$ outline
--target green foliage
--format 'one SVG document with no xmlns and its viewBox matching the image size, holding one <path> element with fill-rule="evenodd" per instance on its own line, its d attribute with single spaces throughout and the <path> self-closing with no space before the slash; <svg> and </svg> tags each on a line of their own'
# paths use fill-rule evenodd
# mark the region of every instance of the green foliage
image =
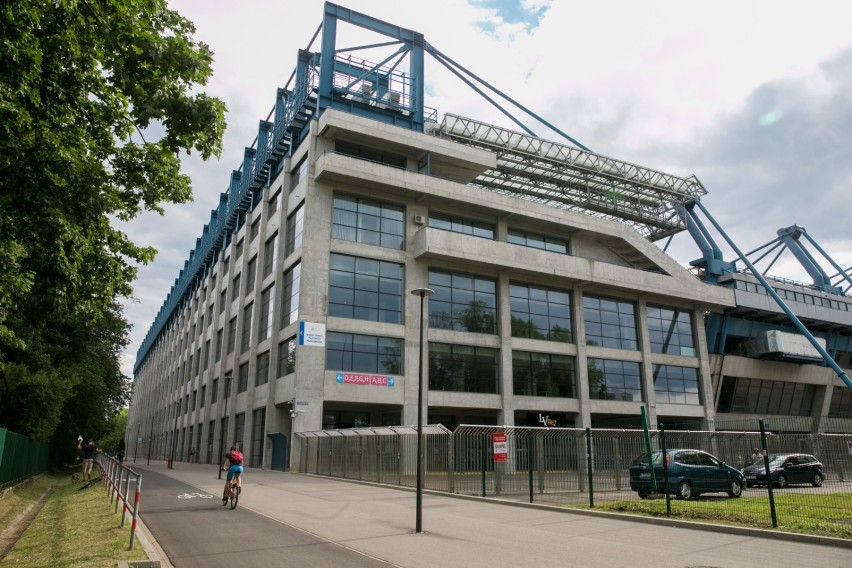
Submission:
<svg viewBox="0 0 852 568">
<path fill-rule="evenodd" d="M 163 203 L 182 203 L 191 199 L 190 180 L 180 173 L 180 152 L 197 151 L 204 159 L 221 154 L 225 107 L 222 102 L 197 90 L 210 78 L 212 55 L 208 47 L 192 38 L 193 24 L 168 8 L 165 0 L 6 0 L 0 8 L 0 293 L 0 423 L 14 431 L 53 441 L 64 451 L 71 451 L 70 440 L 78 434 L 97 439 L 112 430 L 111 417 L 126 404 L 129 380 L 120 373 L 119 355 L 126 342 L 127 326 L 116 300 L 130 296 L 138 264 L 150 262 L 156 251 L 131 241 L 113 222 L 131 220 L 145 210 L 162 212 Z"/>
<path fill-rule="evenodd" d="M 8 397 L 16 402 L 8 410 L 6 421 L 15 424 L 16 432 L 40 441 L 49 441 L 61 419 L 62 410 L 71 395 L 74 385 L 71 380 L 63 380 L 56 372 L 40 371 L 31 372 L 26 366 L 18 364 L 6 364 L 4 370 L 9 389 Z M 41 412 L 31 412 L 37 408 Z"/>
<path fill-rule="evenodd" d="M 110 430 L 106 436 L 101 439 L 99 446 L 105 451 L 112 455 L 117 455 L 118 451 L 124 449 L 124 437 L 126 428 L 128 413 L 128 408 L 123 408 L 112 417 Z"/>
</svg>

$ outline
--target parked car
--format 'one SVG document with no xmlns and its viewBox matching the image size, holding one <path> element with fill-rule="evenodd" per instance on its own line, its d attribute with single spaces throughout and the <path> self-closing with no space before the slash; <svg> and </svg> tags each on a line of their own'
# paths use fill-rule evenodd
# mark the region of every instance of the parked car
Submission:
<svg viewBox="0 0 852 568">
<path fill-rule="evenodd" d="M 737 498 L 741 496 L 745 483 L 745 479 L 741 471 L 725 463 L 714 456 L 701 450 L 689 449 L 667 449 L 668 481 L 668 492 L 682 499 L 690 499 L 704 493 L 725 492 L 731 497 Z M 630 482 L 631 490 L 636 491 L 641 499 L 647 498 L 651 493 L 651 471 L 648 465 L 647 453 L 635 458 L 630 468 Z M 652 455 L 657 492 L 663 493 L 665 488 L 664 482 L 663 455 L 661 451 L 654 451 Z"/>
<path fill-rule="evenodd" d="M 770 477 L 772 484 L 783 488 L 791 484 L 810 484 L 815 487 L 821 486 L 825 478 L 823 464 L 812 455 L 796 453 L 790 454 L 775 454 L 769 455 L 769 463 Z M 763 462 L 758 462 L 744 468 L 743 471 L 748 487 L 767 484 L 766 468 Z"/>
</svg>

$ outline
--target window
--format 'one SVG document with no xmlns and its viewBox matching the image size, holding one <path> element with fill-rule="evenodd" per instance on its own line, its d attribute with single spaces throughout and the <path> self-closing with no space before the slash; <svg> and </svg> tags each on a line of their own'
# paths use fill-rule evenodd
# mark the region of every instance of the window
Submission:
<svg viewBox="0 0 852 568">
<path fill-rule="evenodd" d="M 403 268 L 400 264 L 339 254 L 330 254 L 330 260 L 328 316 L 333 316 L 389 323 L 402 323 Z"/>
<path fill-rule="evenodd" d="M 282 292 L 281 329 L 298 319 L 301 263 L 296 263 L 284 273 Z"/>
<path fill-rule="evenodd" d="M 816 385 L 726 376 L 723 377 L 718 404 L 717 412 L 745 413 L 779 415 L 810 416 L 816 392 Z"/>
<path fill-rule="evenodd" d="M 245 295 L 248 296 L 254 292 L 255 282 L 257 263 L 257 255 L 248 262 L 246 269 L 246 284 Z"/>
<path fill-rule="evenodd" d="M 243 315 L 241 343 L 241 348 L 240 353 L 244 353 L 250 348 L 251 335 L 252 319 L 253 303 L 251 303 L 245 307 L 243 311 Z"/>
<path fill-rule="evenodd" d="M 224 329 L 219 329 L 216 336 L 215 353 L 215 360 L 216 362 L 220 361 L 222 352 Z"/>
<path fill-rule="evenodd" d="M 271 274 L 275 266 L 277 257 L 276 253 L 277 249 L 277 232 L 265 242 L 264 251 L 263 279 Z"/>
<path fill-rule="evenodd" d="M 211 387 L 211 401 L 210 399 L 211 404 L 217 402 L 218 396 L 218 378 L 214 379 L 213 379 Z"/>
<path fill-rule="evenodd" d="M 207 385 L 203 385 L 201 389 L 201 394 L 199 402 L 200 402 L 200 407 L 204 407 L 205 406 Z"/>
<path fill-rule="evenodd" d="M 237 317 L 235 317 L 230 320 L 229 324 L 228 333 L 228 354 L 232 353 L 235 349 L 237 329 Z"/>
<path fill-rule="evenodd" d="M 404 210 L 402 206 L 371 200 L 347 196 L 335 195 L 333 202 L 333 214 L 332 237 L 338 239 L 399 250 L 403 249 L 404 239 Z"/>
<path fill-rule="evenodd" d="M 220 294 L 219 305 L 219 314 L 223 313 L 225 309 L 227 301 L 227 288 L 222 290 Z"/>
<path fill-rule="evenodd" d="M 271 335 L 273 319 L 274 298 L 275 292 L 275 285 L 273 284 L 261 293 L 261 303 L 259 317 L 259 329 L 258 342 L 263 341 Z"/>
<path fill-rule="evenodd" d="M 677 366 L 654 364 L 652 367 L 655 396 L 658 403 L 666 403 L 700 405 L 698 374 L 697 369 Z"/>
<path fill-rule="evenodd" d="M 508 229 L 507 242 L 518 245 L 553 252 L 564 254 L 568 254 L 568 245 L 567 241 L 514 229 Z"/>
<path fill-rule="evenodd" d="M 335 146 L 335 151 L 341 154 L 402 169 L 405 169 L 407 164 L 407 158 L 402 155 L 390 153 L 374 148 L 360 146 L 343 141 L 337 140 Z"/>
<path fill-rule="evenodd" d="M 499 349 L 440 343 L 429 343 L 429 390 L 487 393 L 500 394 L 499 369 Z"/>
<path fill-rule="evenodd" d="M 429 287 L 435 291 L 435 295 L 430 298 L 428 305 L 430 326 L 440 329 L 496 334 L 497 330 L 496 285 L 494 280 L 461 274 L 435 271 L 429 271 Z"/>
<path fill-rule="evenodd" d="M 248 362 L 243 364 L 238 367 L 238 385 L 237 392 L 240 393 L 247 391 L 248 382 L 249 366 Z"/>
<path fill-rule="evenodd" d="M 252 242 L 259 235 L 259 231 L 261 218 L 259 217 L 250 225 L 249 236 L 249 242 Z"/>
<path fill-rule="evenodd" d="M 295 372 L 296 360 L 296 338 L 294 337 L 286 341 L 278 344 L 278 355 L 277 376 L 281 377 Z"/>
<path fill-rule="evenodd" d="M 209 364 L 208 366 L 209 361 L 210 349 L 210 340 L 207 340 L 205 343 L 203 361 L 203 370 L 207 371 Z"/>
<path fill-rule="evenodd" d="M 588 358 L 588 380 L 591 399 L 629 401 L 642 402 L 642 388 L 639 362 L 635 362 L 590 358 Z"/>
<path fill-rule="evenodd" d="M 196 410 L 197 396 L 197 389 L 196 389 L 192 391 L 191 406 L 191 411 L 195 411 Z"/>
<path fill-rule="evenodd" d="M 232 284 L 232 288 L 231 301 L 235 300 L 239 297 L 240 289 L 241 274 L 237 274 L 233 279 Z"/>
<path fill-rule="evenodd" d="M 586 343 L 590 345 L 629 350 L 636 350 L 638 346 L 636 329 L 635 308 L 633 303 L 590 296 L 585 296 L 583 300 Z"/>
<path fill-rule="evenodd" d="M 268 383 L 269 375 L 269 365 L 270 361 L 269 359 L 270 355 L 269 350 L 257 356 L 256 372 L 255 381 L 255 386 L 259 386 Z"/>
<path fill-rule="evenodd" d="M 272 216 L 279 208 L 279 203 L 281 196 L 281 188 L 279 187 L 275 194 L 269 198 L 268 207 L 268 215 L 270 219 Z"/>
<path fill-rule="evenodd" d="M 576 365 L 574 357 L 565 355 L 519 351 L 513 351 L 512 358 L 513 390 L 515 395 L 573 398 L 577 398 L 576 381 Z"/>
<path fill-rule="evenodd" d="M 243 251 L 243 240 L 240 240 L 235 246 L 235 259 L 237 259 L 241 258 Z"/>
<path fill-rule="evenodd" d="M 241 451 L 243 448 L 244 439 L 245 417 L 245 413 L 240 413 L 235 415 L 234 434 L 233 445 L 237 446 Z"/>
<path fill-rule="evenodd" d="M 518 337 L 565 342 L 573 342 L 570 299 L 569 292 L 516 283 L 510 283 L 509 291 L 510 297 L 512 337 Z"/>
<path fill-rule="evenodd" d="M 252 429 L 251 450 L 249 462 L 249 467 L 253 467 L 258 468 L 262 466 L 266 416 L 266 408 L 258 408 L 253 411 L 252 416 Z"/>
<path fill-rule="evenodd" d="M 828 415 L 831 417 L 847 417 L 852 416 L 852 389 L 836 386 L 833 387 L 829 411 Z"/>
<path fill-rule="evenodd" d="M 305 157 L 296 167 L 291 170 L 291 184 L 290 191 L 292 192 L 298 185 L 301 181 L 305 179 L 307 175 L 308 167 L 307 157 Z"/>
<path fill-rule="evenodd" d="M 653 353 L 663 353 L 695 357 L 696 353 L 694 345 L 691 313 L 674 309 L 658 307 L 648 305 L 647 314 L 650 346 Z"/>
<path fill-rule="evenodd" d="M 207 450 L 206 464 L 211 464 L 213 457 L 213 444 L 214 440 L 215 420 L 210 420 L 208 424 Z"/>
<path fill-rule="evenodd" d="M 327 336 L 326 369 L 330 370 L 359 372 L 364 373 L 400 374 L 402 370 L 402 339 L 373 336 L 336 332 L 329 332 Z"/>
<path fill-rule="evenodd" d="M 494 225 L 487 223 L 465 219 L 443 214 L 430 212 L 429 217 L 429 227 L 474 236 L 494 240 Z"/>
<path fill-rule="evenodd" d="M 287 218 L 287 230 L 285 248 L 285 258 L 291 254 L 301 246 L 304 226 L 304 202 L 298 206 L 298 208 Z"/>
</svg>

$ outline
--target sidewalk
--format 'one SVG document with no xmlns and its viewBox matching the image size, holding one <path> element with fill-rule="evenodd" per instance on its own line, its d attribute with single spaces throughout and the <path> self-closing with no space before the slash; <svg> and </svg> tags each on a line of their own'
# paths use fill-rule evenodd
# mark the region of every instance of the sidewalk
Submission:
<svg viewBox="0 0 852 568">
<path fill-rule="evenodd" d="M 739 567 L 760 557 L 768 560 L 776 567 L 813 566 L 847 568 L 852 564 L 852 542 L 776 532 L 671 521 L 662 519 L 634 520 L 606 513 L 568 511 L 553 507 L 503 502 L 425 492 L 423 499 L 423 533 L 415 533 L 415 491 L 312 476 L 247 469 L 239 505 L 276 521 L 360 553 L 404 568 L 529 566 L 642 567 L 652 565 L 656 568 L 694 566 Z M 170 471 L 159 461 L 156 465 L 124 464 L 144 474 L 146 470 L 163 474 L 215 496 L 223 489 L 214 465 L 179 463 Z M 144 480 L 140 513 L 145 522 Z"/>
</svg>

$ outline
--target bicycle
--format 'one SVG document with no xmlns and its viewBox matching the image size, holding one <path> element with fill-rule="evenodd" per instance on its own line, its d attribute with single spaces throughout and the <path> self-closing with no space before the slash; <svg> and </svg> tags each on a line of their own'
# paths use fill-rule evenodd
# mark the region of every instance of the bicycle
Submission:
<svg viewBox="0 0 852 568">
<path fill-rule="evenodd" d="M 236 474 L 231 480 L 228 487 L 228 493 L 226 497 L 223 497 L 223 506 L 227 506 L 230 501 L 230 508 L 234 510 L 237 505 L 241 489 L 241 488 L 238 484 L 239 474 Z M 227 471 L 226 467 L 221 470 Z"/>
</svg>

